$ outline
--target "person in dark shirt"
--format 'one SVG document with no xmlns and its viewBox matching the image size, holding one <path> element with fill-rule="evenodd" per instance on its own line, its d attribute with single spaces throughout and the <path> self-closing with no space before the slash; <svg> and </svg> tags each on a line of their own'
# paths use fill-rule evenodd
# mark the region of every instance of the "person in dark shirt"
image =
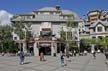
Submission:
<svg viewBox="0 0 108 71">
<path fill-rule="evenodd" d="M 24 52 L 23 51 L 19 51 L 18 54 L 20 60 L 19 63 L 20 64 L 22 65 L 24 62 L 24 57 L 25 59 L 24 54 Z"/>
</svg>

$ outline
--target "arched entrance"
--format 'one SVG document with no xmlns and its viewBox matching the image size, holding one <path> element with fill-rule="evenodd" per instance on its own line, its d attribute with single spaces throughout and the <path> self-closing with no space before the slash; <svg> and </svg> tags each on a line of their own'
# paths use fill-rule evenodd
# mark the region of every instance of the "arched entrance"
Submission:
<svg viewBox="0 0 108 71">
<path fill-rule="evenodd" d="M 40 47 L 39 50 L 39 56 L 41 52 L 45 55 L 51 55 L 51 48 L 49 47 Z"/>
</svg>

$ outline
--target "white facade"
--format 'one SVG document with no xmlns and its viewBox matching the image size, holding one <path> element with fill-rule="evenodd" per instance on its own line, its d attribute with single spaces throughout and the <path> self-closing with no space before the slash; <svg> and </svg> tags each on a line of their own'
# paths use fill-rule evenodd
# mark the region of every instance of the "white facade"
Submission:
<svg viewBox="0 0 108 71">
<path fill-rule="evenodd" d="M 17 16 L 16 18 L 12 19 L 12 22 L 21 21 L 23 18 L 24 23 L 29 23 L 33 24 L 31 26 L 31 32 L 33 36 L 33 38 L 36 38 L 34 44 L 34 48 L 33 46 L 35 56 L 39 55 L 40 47 L 43 45 L 48 46 L 48 48 L 51 47 L 50 50 L 51 48 L 51 55 L 54 55 L 52 54 L 57 53 L 57 45 L 58 43 L 57 38 L 60 38 L 60 32 L 63 26 L 64 31 L 67 32 L 68 32 L 66 25 L 67 19 L 68 21 L 68 16 L 71 15 L 75 16 L 74 17 L 74 21 L 76 22 L 80 22 L 78 21 L 80 20 L 76 13 L 73 12 L 68 10 L 63 10 L 59 9 L 59 7 L 54 8 L 52 7 L 44 7 L 44 8 L 33 11 L 31 14 L 22 14 Z M 73 30 L 74 30 L 74 34 L 75 34 L 74 36 L 78 38 L 77 41 L 80 41 L 78 40 L 79 38 L 79 31 L 78 33 L 79 29 L 77 28 L 75 29 L 77 30 L 73 29 L 71 31 L 73 35 Z M 47 35 L 53 36 L 51 40 L 50 37 L 48 40 L 44 39 L 43 35 L 44 36 L 49 36 Z M 50 45 L 47 45 L 48 44 Z"/>
</svg>

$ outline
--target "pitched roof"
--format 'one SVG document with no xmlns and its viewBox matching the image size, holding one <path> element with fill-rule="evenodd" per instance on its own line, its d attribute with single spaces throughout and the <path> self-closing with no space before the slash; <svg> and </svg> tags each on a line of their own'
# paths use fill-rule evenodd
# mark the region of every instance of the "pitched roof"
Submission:
<svg viewBox="0 0 108 71">
<path fill-rule="evenodd" d="M 105 26 L 108 26 L 108 21 L 103 21 L 99 20 L 94 23 L 90 25 L 90 28 L 94 27 L 99 23 Z"/>
<path fill-rule="evenodd" d="M 101 16 L 105 16 L 108 12 L 108 11 L 102 11 L 101 14 Z"/>
</svg>

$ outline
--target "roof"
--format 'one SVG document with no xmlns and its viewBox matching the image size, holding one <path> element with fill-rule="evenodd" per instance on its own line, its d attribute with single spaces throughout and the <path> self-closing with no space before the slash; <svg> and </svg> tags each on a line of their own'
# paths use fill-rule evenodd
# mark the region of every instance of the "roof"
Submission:
<svg viewBox="0 0 108 71">
<path fill-rule="evenodd" d="M 81 19 L 75 12 L 68 10 L 60 10 L 62 11 L 62 15 L 73 15 L 75 19 L 75 21 L 81 21 Z"/>
<path fill-rule="evenodd" d="M 57 9 L 53 7 L 46 7 L 42 8 L 35 11 L 57 11 Z"/>
<path fill-rule="evenodd" d="M 61 16 L 58 15 L 45 15 L 47 14 L 43 15 L 45 14 L 39 14 L 41 15 L 36 15 L 35 18 L 29 19 L 26 18 L 23 20 L 28 21 L 44 21 L 57 22 L 57 21 L 61 22 L 65 22 L 67 21 L 59 17 Z M 17 18 L 15 19 L 14 20 L 14 21 L 18 21 L 21 20 Z"/>
<path fill-rule="evenodd" d="M 94 9 L 89 11 L 88 11 L 87 15 L 88 15 L 93 12 L 100 12 L 100 10 Z"/>
<path fill-rule="evenodd" d="M 75 14 L 75 13 L 69 10 L 62 10 L 62 14 L 65 15 Z"/>
<path fill-rule="evenodd" d="M 59 15 L 42 15 L 44 14 L 40 15 L 42 14 L 38 15 L 35 17 L 35 21 L 65 21 L 65 20 L 60 18 Z"/>
<path fill-rule="evenodd" d="M 108 11 L 102 11 L 101 14 L 101 16 L 105 16 L 108 12 Z"/>
<path fill-rule="evenodd" d="M 90 28 L 94 27 L 98 24 L 100 23 L 101 24 L 105 26 L 108 26 L 108 21 L 103 21 L 99 20 L 94 23 L 90 25 Z"/>
<path fill-rule="evenodd" d="M 75 13 L 69 10 L 61 10 L 60 8 L 59 12 L 61 12 L 61 15 L 53 15 L 49 14 L 51 15 L 43 14 L 39 14 L 35 16 L 35 18 L 29 20 L 33 21 L 31 20 L 40 21 L 67 21 L 64 19 L 60 18 L 60 16 L 65 15 L 74 15 L 74 19 L 75 17 L 74 21 L 81 21 L 80 17 Z M 42 12 L 40 11 L 44 12 L 48 11 L 51 12 L 49 11 L 54 12 L 52 11 L 57 12 L 57 9 L 53 7 L 46 7 L 42 8 L 34 11 L 40 12 L 38 11 Z M 20 16 L 25 15 L 34 15 L 32 14 L 20 14 Z"/>
<path fill-rule="evenodd" d="M 35 14 L 19 14 L 19 16 L 33 16 Z"/>
<path fill-rule="evenodd" d="M 92 23 L 87 22 L 86 21 L 85 26 L 88 26 Z"/>
</svg>

